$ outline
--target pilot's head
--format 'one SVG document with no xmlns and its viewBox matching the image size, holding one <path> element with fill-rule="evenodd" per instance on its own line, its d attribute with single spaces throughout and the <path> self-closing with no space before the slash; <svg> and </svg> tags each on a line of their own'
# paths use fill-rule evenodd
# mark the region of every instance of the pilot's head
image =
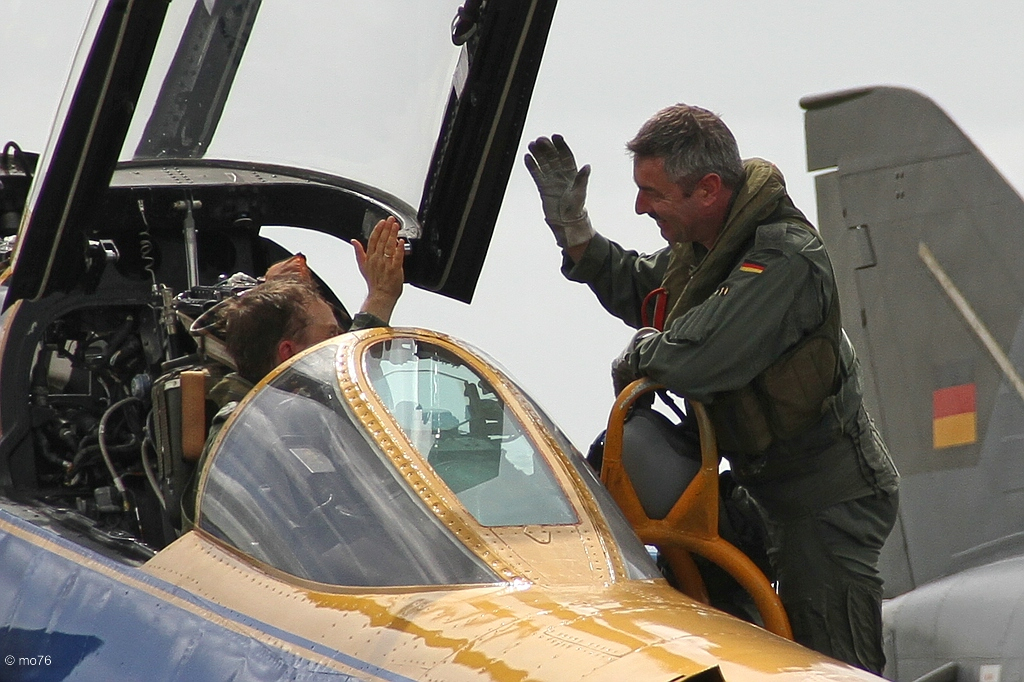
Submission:
<svg viewBox="0 0 1024 682">
<path fill-rule="evenodd" d="M 232 300 L 225 311 L 225 346 L 235 361 L 240 375 L 255 384 L 280 363 L 307 348 L 342 332 L 329 305 L 311 284 L 294 278 L 270 279 Z"/>
<path fill-rule="evenodd" d="M 745 180 L 745 171 L 734 136 L 722 120 L 711 111 L 684 104 L 678 104 L 661 110 L 645 123 L 627 146 L 634 159 L 634 180 L 638 188 L 635 204 L 635 213 L 648 215 L 656 221 L 664 238 L 671 243 L 699 242 L 711 249 L 724 223 L 735 191 Z"/>
</svg>

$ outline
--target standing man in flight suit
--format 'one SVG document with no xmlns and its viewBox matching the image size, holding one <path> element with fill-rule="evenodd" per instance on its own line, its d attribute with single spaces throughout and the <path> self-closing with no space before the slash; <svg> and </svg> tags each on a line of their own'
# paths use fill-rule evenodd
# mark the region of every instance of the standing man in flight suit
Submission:
<svg viewBox="0 0 1024 682">
<path fill-rule="evenodd" d="M 578 170 L 572 153 L 560 135 L 531 142 L 525 162 L 540 191 L 545 218 L 563 252 L 563 275 L 590 287 L 607 310 L 635 329 L 641 326 L 641 305 L 649 292 L 662 286 L 668 291 L 664 332 L 648 328 L 639 332 L 612 368 L 618 388 L 638 377 L 647 376 L 688 399 L 704 402 L 712 419 L 722 454 L 729 459 L 734 477 L 766 510 L 771 538 L 770 557 L 797 642 L 880 675 L 885 662 L 880 639 L 882 582 L 876 569 L 881 548 L 894 524 L 898 502 L 898 473 L 863 404 L 859 364 L 840 323 L 839 301 L 830 260 L 818 233 L 789 199 L 781 172 L 762 159 L 741 160 L 734 136 L 718 116 L 700 107 L 677 104 L 655 114 L 629 143 L 637 192 L 635 211 L 653 217 L 669 246 L 649 256 L 627 250 L 594 231 L 584 204 L 590 166 Z"/>
</svg>

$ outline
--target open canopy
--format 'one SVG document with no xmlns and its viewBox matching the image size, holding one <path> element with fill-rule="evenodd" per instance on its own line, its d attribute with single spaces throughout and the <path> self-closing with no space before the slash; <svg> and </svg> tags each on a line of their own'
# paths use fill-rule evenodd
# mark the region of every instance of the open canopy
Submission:
<svg viewBox="0 0 1024 682">
<path fill-rule="evenodd" d="M 298 224 L 346 239 L 361 237 L 380 215 L 396 214 L 413 246 L 406 267 L 409 282 L 467 302 L 471 299 L 513 163 L 554 6 L 554 0 L 516 0 L 498 3 L 443 1 L 407 3 L 257 0 L 198 0 L 194 3 L 96 2 L 56 121 L 59 133 L 43 155 L 23 220 L 16 259 L 34 266 L 15 269 L 7 302 L 73 289 L 88 266 L 87 240 L 92 232 L 154 190 L 177 190 L 175 201 L 193 201 L 193 193 L 206 186 L 229 187 L 236 198 L 243 186 L 254 202 L 239 209 L 253 226 Z M 294 191 L 258 204 L 260 194 L 279 195 L 283 183 Z"/>
</svg>

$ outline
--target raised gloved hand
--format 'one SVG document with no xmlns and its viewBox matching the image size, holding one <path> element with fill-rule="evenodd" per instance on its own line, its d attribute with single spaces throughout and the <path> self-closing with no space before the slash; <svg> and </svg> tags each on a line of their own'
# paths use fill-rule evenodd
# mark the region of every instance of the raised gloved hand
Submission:
<svg viewBox="0 0 1024 682">
<path fill-rule="evenodd" d="M 636 332 L 622 352 L 612 363 L 611 372 L 614 391 L 617 396 L 631 383 L 639 377 L 630 365 L 629 358 L 643 340 L 660 332 L 652 327 L 643 327 Z"/>
<path fill-rule="evenodd" d="M 530 153 L 525 156 L 525 163 L 540 192 L 545 219 L 555 236 L 556 241 L 563 249 L 585 244 L 594 236 L 595 232 L 590 222 L 585 206 L 586 192 L 590 169 L 588 164 L 578 170 L 572 153 L 562 136 L 555 134 L 551 138 L 541 137 L 528 145 Z"/>
</svg>

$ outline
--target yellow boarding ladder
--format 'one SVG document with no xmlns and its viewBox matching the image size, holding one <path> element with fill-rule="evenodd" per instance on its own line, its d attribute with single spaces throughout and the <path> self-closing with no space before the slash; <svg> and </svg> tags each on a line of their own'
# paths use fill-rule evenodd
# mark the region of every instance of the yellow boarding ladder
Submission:
<svg viewBox="0 0 1024 682">
<path fill-rule="evenodd" d="M 699 471 L 664 519 L 652 519 L 647 516 L 622 464 L 622 451 L 624 422 L 633 404 L 641 396 L 664 387 L 643 377 L 629 385 L 619 395 L 611 411 L 606 433 L 601 478 L 642 541 L 647 544 L 656 546 L 669 563 L 685 594 L 707 605 L 709 598 L 704 582 L 690 554 L 695 553 L 715 563 L 732 576 L 751 596 L 768 631 L 789 639 L 793 638 L 788 618 L 777 594 L 762 571 L 742 552 L 718 535 L 719 491 L 719 459 L 714 429 L 702 404 L 688 400 L 699 427 L 702 463 Z"/>
</svg>

